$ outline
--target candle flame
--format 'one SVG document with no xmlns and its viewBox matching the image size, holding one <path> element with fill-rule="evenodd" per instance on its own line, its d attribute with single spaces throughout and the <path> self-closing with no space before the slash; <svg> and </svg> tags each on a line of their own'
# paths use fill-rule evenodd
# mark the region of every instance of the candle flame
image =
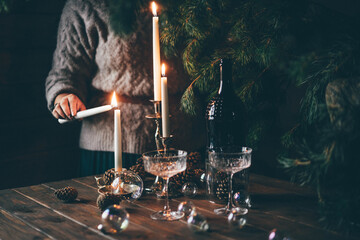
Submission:
<svg viewBox="0 0 360 240">
<path fill-rule="evenodd" d="M 165 64 L 163 63 L 161 67 L 161 70 L 162 76 L 165 76 Z"/>
<path fill-rule="evenodd" d="M 116 95 L 115 91 L 114 90 L 111 102 L 111 106 L 116 107 L 118 106 Z"/>
<path fill-rule="evenodd" d="M 153 16 L 157 16 L 157 6 L 154 0 L 152 3 L 152 10 Z"/>
</svg>

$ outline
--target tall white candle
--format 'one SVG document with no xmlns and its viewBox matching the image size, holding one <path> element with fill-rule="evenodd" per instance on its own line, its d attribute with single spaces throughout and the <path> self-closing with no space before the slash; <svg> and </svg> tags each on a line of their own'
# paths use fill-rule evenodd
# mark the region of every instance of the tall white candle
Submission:
<svg viewBox="0 0 360 240">
<path fill-rule="evenodd" d="M 154 93 L 154 100 L 157 101 L 161 101 L 161 87 L 160 60 L 160 49 L 159 28 L 159 18 L 157 15 L 157 7 L 155 2 L 152 2 L 152 8 L 153 16 L 152 20 L 153 32 L 153 73 Z"/>
<path fill-rule="evenodd" d="M 161 104 L 162 124 L 162 137 L 169 137 L 170 135 L 170 129 L 169 124 L 170 126 L 169 117 L 169 110 L 168 93 L 168 89 L 167 78 L 165 75 L 165 66 L 166 65 L 162 64 L 162 68 L 161 87 L 161 99 L 162 97 Z"/>
<path fill-rule="evenodd" d="M 115 170 L 118 171 L 122 171 L 122 144 L 121 125 L 121 113 L 119 109 L 116 109 L 114 112 L 114 160 Z M 114 93 L 112 101 L 112 105 L 117 106 L 117 104 L 115 92 Z"/>
<path fill-rule="evenodd" d="M 76 119 L 80 119 L 88 117 L 99 114 L 105 112 L 106 112 L 112 109 L 114 107 L 111 105 L 105 105 L 103 106 L 97 107 L 81 111 L 77 112 L 77 114 L 73 117 Z M 62 124 L 65 123 L 69 122 L 72 120 L 62 119 L 58 119 L 58 122 Z"/>
</svg>

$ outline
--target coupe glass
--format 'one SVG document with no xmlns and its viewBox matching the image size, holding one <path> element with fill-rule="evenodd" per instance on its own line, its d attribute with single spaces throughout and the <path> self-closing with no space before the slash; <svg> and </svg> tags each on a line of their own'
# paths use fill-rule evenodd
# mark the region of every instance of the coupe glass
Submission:
<svg viewBox="0 0 360 240">
<path fill-rule="evenodd" d="M 153 213 L 151 216 L 152 219 L 157 220 L 171 221 L 181 219 L 185 214 L 177 211 L 171 211 L 169 206 L 168 193 L 168 188 L 169 178 L 181 172 L 185 171 L 186 167 L 187 152 L 180 150 L 159 150 L 148 152 L 143 154 L 144 170 L 156 176 L 162 177 L 164 179 L 165 185 L 164 189 L 166 194 L 166 200 L 164 210 L 159 212 Z"/>
<path fill-rule="evenodd" d="M 238 214 L 245 215 L 248 211 L 248 209 L 234 206 L 233 202 L 232 185 L 233 175 L 238 172 L 242 170 L 250 167 L 251 163 L 251 157 L 252 149 L 245 147 L 230 147 L 226 148 L 216 149 L 209 151 L 209 161 L 210 165 L 220 171 L 224 172 L 228 174 L 228 202 L 226 207 L 217 209 L 214 210 L 215 214 L 222 215 L 226 215 L 233 211 L 231 210 L 236 210 Z"/>
</svg>

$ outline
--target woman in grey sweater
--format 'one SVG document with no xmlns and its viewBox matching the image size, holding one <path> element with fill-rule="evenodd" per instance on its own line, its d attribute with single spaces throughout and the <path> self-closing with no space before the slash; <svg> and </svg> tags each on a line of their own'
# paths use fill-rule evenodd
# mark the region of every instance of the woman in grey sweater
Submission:
<svg viewBox="0 0 360 240">
<path fill-rule="evenodd" d="M 145 119 L 145 115 L 153 113 L 153 106 L 149 101 L 153 96 L 151 30 L 151 16 L 150 11 L 144 11 L 138 17 L 136 30 L 126 38 L 116 35 L 109 25 L 109 11 L 107 1 L 91 0 L 67 0 L 61 18 L 58 31 L 57 46 L 54 54 L 52 68 L 46 80 L 46 96 L 49 109 L 55 118 L 62 118 L 71 119 L 78 111 L 93 107 L 110 104 L 112 91 L 115 91 L 118 97 L 122 120 L 122 146 L 124 154 L 124 167 L 128 167 L 132 164 L 132 160 L 144 152 L 155 149 L 154 136 L 155 127 L 153 121 Z M 88 175 L 102 172 L 113 167 L 113 110 L 109 112 L 83 119 L 80 136 L 80 146 L 82 150 L 81 175 Z M 184 149 L 189 151 L 200 148 L 204 142 L 203 125 L 193 119 L 189 119 L 179 111 L 179 99 L 189 82 L 182 72 L 182 67 L 175 67 L 174 61 L 167 62 L 171 119 L 171 129 L 174 136 L 173 147 Z"/>
</svg>

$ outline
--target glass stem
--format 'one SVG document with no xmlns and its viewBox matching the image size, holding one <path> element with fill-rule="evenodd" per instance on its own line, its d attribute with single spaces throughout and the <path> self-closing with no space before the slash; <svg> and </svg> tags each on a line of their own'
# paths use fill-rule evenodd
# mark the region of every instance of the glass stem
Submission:
<svg viewBox="0 0 360 240">
<path fill-rule="evenodd" d="M 165 203 L 164 210 L 164 215 L 169 216 L 170 214 L 170 210 L 171 212 L 169 204 L 169 195 L 168 190 L 169 178 L 167 177 L 162 179 L 166 180 L 165 181 L 165 185 L 164 189 L 166 193 Z"/>
<path fill-rule="evenodd" d="M 226 207 L 226 210 L 229 211 L 230 211 L 230 210 L 233 206 L 232 191 L 232 187 L 233 173 L 231 173 L 229 174 L 228 185 L 228 203 Z"/>
</svg>

